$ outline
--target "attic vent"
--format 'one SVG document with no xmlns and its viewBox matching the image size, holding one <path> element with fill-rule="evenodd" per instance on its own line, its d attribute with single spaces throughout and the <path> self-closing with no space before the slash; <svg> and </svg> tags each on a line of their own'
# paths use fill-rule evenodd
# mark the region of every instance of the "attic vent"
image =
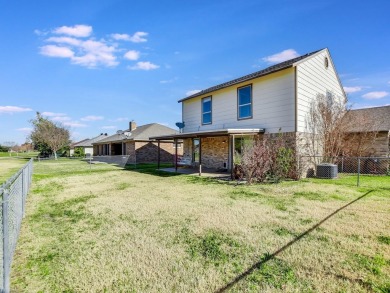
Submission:
<svg viewBox="0 0 390 293">
<path fill-rule="evenodd" d="M 329 61 L 327 57 L 325 57 L 324 62 L 325 68 L 328 69 L 329 65 Z"/>
</svg>

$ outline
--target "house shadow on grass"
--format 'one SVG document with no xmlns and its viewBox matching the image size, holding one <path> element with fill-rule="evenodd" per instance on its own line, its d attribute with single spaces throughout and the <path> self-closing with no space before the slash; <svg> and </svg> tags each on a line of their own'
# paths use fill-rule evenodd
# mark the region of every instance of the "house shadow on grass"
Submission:
<svg viewBox="0 0 390 293">
<path fill-rule="evenodd" d="M 142 163 L 140 164 L 128 164 L 123 168 L 127 171 L 133 171 L 146 174 L 153 175 L 160 177 L 172 177 L 177 176 L 183 174 L 171 172 L 167 172 L 160 170 L 157 169 L 157 164 L 149 163 Z M 161 164 L 161 167 L 172 167 L 172 165 L 170 164 Z"/>
<path fill-rule="evenodd" d="M 244 279 L 254 272 L 255 270 L 259 269 L 269 261 L 276 258 L 278 255 L 294 244 L 313 231 L 325 222 L 349 206 L 370 194 L 374 190 L 370 190 L 361 196 L 341 207 L 336 210 L 317 223 L 307 230 L 299 235 L 289 242 L 271 254 L 267 254 L 259 261 L 255 263 L 244 272 L 237 276 L 224 286 L 218 289 L 215 293 L 221 293 L 226 292 L 230 289 L 236 284 Z"/>
</svg>

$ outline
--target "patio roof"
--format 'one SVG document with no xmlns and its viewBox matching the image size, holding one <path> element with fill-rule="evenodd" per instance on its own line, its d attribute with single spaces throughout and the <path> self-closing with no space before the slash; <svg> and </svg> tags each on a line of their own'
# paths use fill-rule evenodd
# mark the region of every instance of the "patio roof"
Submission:
<svg viewBox="0 0 390 293">
<path fill-rule="evenodd" d="M 259 128 L 255 128 L 253 129 L 220 129 L 203 131 L 191 132 L 168 135 L 152 137 L 150 138 L 153 139 L 159 140 L 174 139 L 195 138 L 202 137 L 211 137 L 218 136 L 235 135 L 233 134 L 240 135 L 246 135 L 264 133 L 266 129 Z"/>
</svg>

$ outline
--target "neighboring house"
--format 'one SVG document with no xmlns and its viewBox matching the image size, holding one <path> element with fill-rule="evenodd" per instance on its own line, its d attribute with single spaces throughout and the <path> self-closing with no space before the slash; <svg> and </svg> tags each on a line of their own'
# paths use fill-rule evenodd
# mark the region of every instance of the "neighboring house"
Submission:
<svg viewBox="0 0 390 293">
<path fill-rule="evenodd" d="M 76 148 L 82 148 L 86 156 L 92 156 L 93 154 L 93 148 L 92 143 L 96 142 L 103 139 L 107 137 L 109 135 L 106 133 L 101 133 L 101 134 L 91 139 L 85 139 L 76 143 L 72 144 L 70 147 L 70 156 L 73 156 Z"/>
<path fill-rule="evenodd" d="M 354 156 L 379 157 L 390 157 L 390 106 L 383 106 L 379 107 L 376 107 L 352 110 L 348 114 L 354 122 L 350 130 L 350 134 L 347 140 Z"/>
<path fill-rule="evenodd" d="M 166 126 L 156 123 L 148 124 L 137 127 L 136 122 L 132 121 L 129 124 L 129 129 L 123 131 L 119 130 L 116 134 L 105 138 L 97 142 L 93 143 L 93 154 L 95 160 L 100 161 L 111 162 L 121 164 L 147 163 L 151 162 L 156 163 L 159 159 L 163 162 L 173 162 L 173 160 L 176 150 L 173 140 L 167 141 L 160 141 L 158 142 L 150 138 L 154 136 L 169 135 L 178 134 L 175 130 Z M 177 152 L 181 155 L 182 153 L 182 149 L 181 144 L 178 144 Z"/>
<path fill-rule="evenodd" d="M 243 136 L 261 136 L 263 132 L 276 133 L 280 131 L 287 134 L 296 142 L 297 134 L 308 132 L 307 127 L 309 113 L 311 105 L 319 94 L 337 98 L 345 99 L 345 94 L 329 52 L 326 48 L 269 67 L 263 70 L 208 88 L 178 101 L 182 104 L 182 119 L 184 126 L 181 133 L 177 135 L 154 137 L 158 140 L 172 139 L 184 141 L 184 157 L 192 161 L 192 166 L 201 164 L 205 167 L 231 170 L 233 166 L 233 157 L 235 152 L 240 150 Z"/>
</svg>

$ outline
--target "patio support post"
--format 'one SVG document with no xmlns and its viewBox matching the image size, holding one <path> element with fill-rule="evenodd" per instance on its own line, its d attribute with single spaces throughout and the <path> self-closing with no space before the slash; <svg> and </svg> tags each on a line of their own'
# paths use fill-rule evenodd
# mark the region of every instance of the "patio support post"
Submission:
<svg viewBox="0 0 390 293">
<path fill-rule="evenodd" d="M 203 175 L 202 174 L 202 139 L 203 138 L 199 137 L 199 176 Z"/>
<path fill-rule="evenodd" d="M 159 171 L 160 167 L 160 140 L 158 140 L 158 149 L 157 158 L 158 164 L 157 168 Z"/>
<path fill-rule="evenodd" d="M 234 180 L 234 149 L 235 151 L 234 145 L 234 141 L 235 139 L 234 134 L 229 137 L 230 149 L 230 163 L 231 179 Z"/>
<path fill-rule="evenodd" d="M 176 146 L 175 151 L 175 171 L 177 174 L 178 164 L 178 159 L 177 155 L 178 157 L 178 151 Z M 175 147 L 177 144 L 177 140 L 175 137 L 174 141 Z"/>
</svg>

